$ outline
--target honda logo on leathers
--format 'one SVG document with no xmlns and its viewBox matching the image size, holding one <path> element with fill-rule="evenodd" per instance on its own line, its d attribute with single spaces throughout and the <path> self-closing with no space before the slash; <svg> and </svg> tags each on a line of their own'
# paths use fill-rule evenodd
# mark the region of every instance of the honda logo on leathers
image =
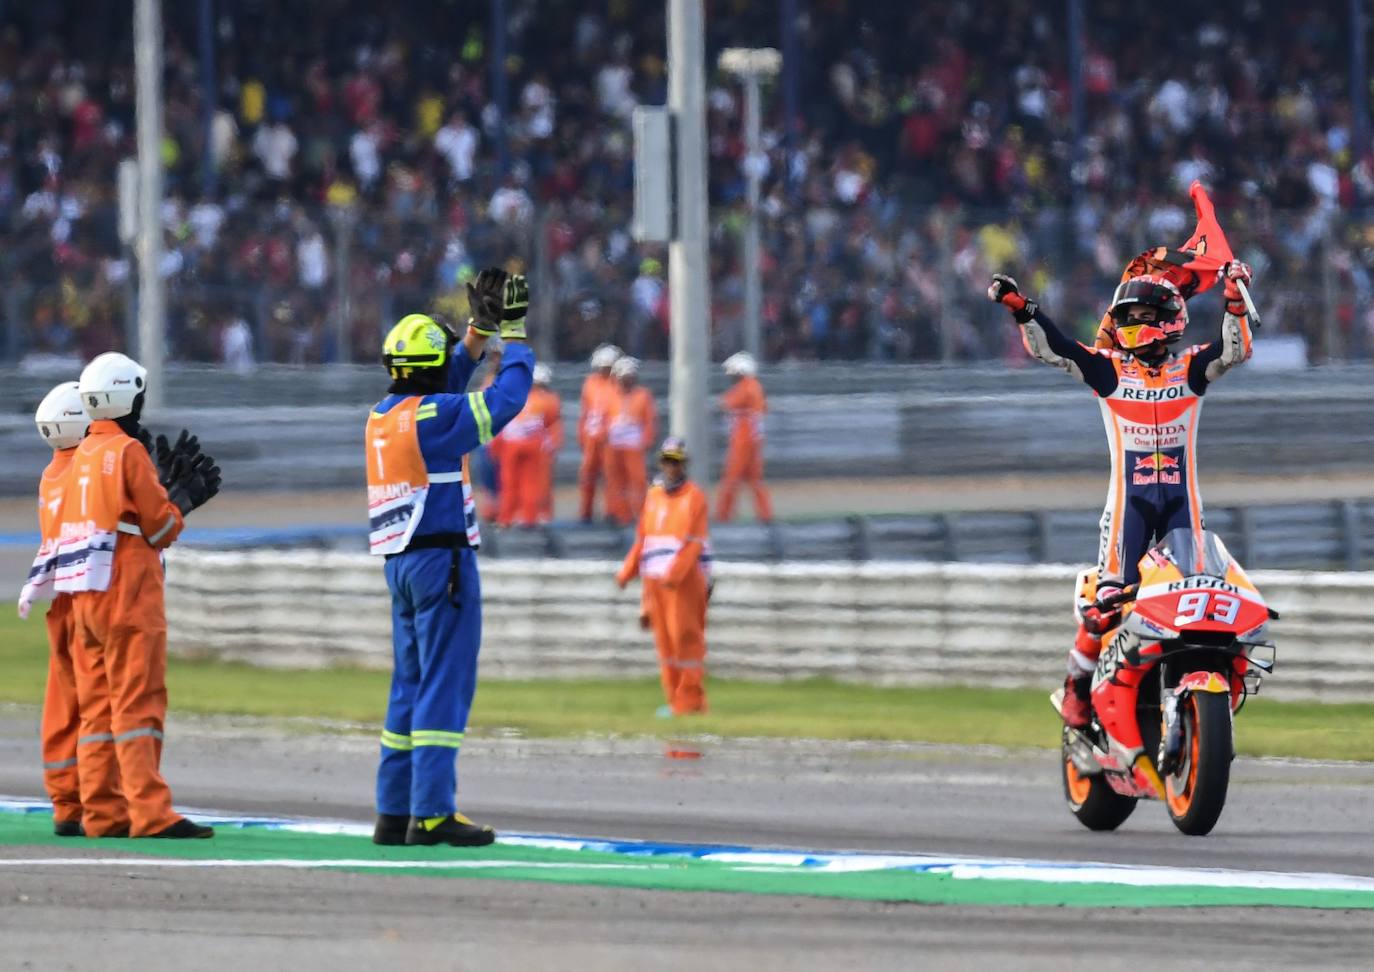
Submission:
<svg viewBox="0 0 1374 972">
<path fill-rule="evenodd" d="M 1133 436 L 1173 436 L 1185 434 L 1188 430 L 1186 425 L 1161 424 L 1163 425 L 1122 425 L 1122 431 L 1124 435 Z"/>
<path fill-rule="evenodd" d="M 1140 389 L 1126 387 L 1120 388 L 1120 397 L 1124 399 L 1144 401 L 1155 401 L 1170 400 L 1182 398 L 1187 394 L 1184 386 L 1173 386 L 1164 388 Z"/>
</svg>

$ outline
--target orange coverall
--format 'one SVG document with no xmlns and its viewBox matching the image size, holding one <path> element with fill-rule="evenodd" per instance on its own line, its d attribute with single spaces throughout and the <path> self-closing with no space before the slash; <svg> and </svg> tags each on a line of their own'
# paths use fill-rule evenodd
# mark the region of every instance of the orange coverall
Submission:
<svg viewBox="0 0 1374 972">
<path fill-rule="evenodd" d="M 499 450 L 501 483 L 499 523 L 503 526 L 518 524 L 528 526 L 549 520 L 547 509 L 551 504 L 552 464 L 562 440 L 560 405 L 557 395 L 546 387 L 533 386 L 523 409 L 505 428 L 492 444 L 501 443 Z"/>
<path fill-rule="evenodd" d="M 752 489 L 755 514 L 760 521 L 772 521 L 773 513 L 770 496 L 763 482 L 763 450 L 764 438 L 763 421 L 767 410 L 765 397 L 761 384 L 755 376 L 743 376 L 722 396 L 721 407 L 729 414 L 730 436 L 726 459 L 717 497 L 717 520 L 727 522 L 733 517 L 736 495 L 742 482 Z"/>
<path fill-rule="evenodd" d="M 70 594 L 60 593 L 54 596 L 46 617 L 49 651 L 48 671 L 40 733 L 45 789 L 52 803 L 54 823 L 81 823 L 82 814 L 76 758 L 79 729 L 79 713 L 71 650 L 73 620 Z M 51 547 L 54 557 L 60 532 L 62 497 L 68 481 L 66 477 L 76 449 L 56 450 L 40 481 L 38 514 L 43 547 Z"/>
<path fill-rule="evenodd" d="M 649 489 L 633 545 L 615 579 L 623 586 L 636 575 L 643 578 L 641 619 L 646 618 L 654 633 L 665 699 L 675 715 L 705 712 L 707 707 L 704 686 L 706 646 L 704 635 L 710 576 L 708 502 L 704 492 L 689 480 L 670 492 L 658 481 Z"/>
<path fill-rule="evenodd" d="M 160 484 L 154 463 L 144 448 L 111 420 L 93 421 L 73 460 L 63 512 L 63 532 L 88 525 L 106 532 L 126 523 L 117 535 L 108 587 L 73 594 L 73 657 L 81 725 L 78 743 L 78 771 L 86 834 L 95 837 L 128 827 L 132 837 L 149 835 L 169 827 L 181 818 L 173 809 L 170 789 L 159 772 L 167 697 L 165 683 L 167 633 L 164 599 L 164 574 L 159 552 L 175 540 L 183 527 L 182 515 Z"/>
<path fill-rule="evenodd" d="M 619 393 L 616 379 L 593 371 L 584 382 L 581 394 L 581 406 L 578 428 L 578 442 L 583 454 L 579 475 L 580 506 L 579 514 L 582 520 L 592 519 L 595 493 L 598 480 L 605 474 L 608 419 Z"/>
<path fill-rule="evenodd" d="M 554 486 L 557 457 L 563 447 L 565 437 L 561 411 L 562 403 L 558 394 L 550 388 L 545 390 L 548 396 L 553 417 L 553 423 L 546 427 L 546 433 L 541 460 L 540 481 L 543 485 L 543 497 L 540 510 L 540 522 L 546 523 L 552 521 L 555 512 L 554 495 Z"/>
<path fill-rule="evenodd" d="M 614 403 L 614 409 L 609 416 L 607 466 L 607 507 L 609 515 L 619 523 L 627 525 L 634 522 L 643 507 L 647 488 L 646 453 L 657 436 L 657 413 L 653 395 L 646 387 L 637 385 L 627 390 L 621 390 Z"/>
</svg>

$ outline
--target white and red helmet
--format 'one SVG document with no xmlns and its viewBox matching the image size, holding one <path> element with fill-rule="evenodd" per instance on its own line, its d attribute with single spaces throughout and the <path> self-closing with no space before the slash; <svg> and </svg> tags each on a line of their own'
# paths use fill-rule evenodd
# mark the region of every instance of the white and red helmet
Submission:
<svg viewBox="0 0 1374 972">
<path fill-rule="evenodd" d="M 1156 343 L 1174 344 L 1182 338 L 1188 323 L 1186 302 L 1177 286 L 1164 276 L 1151 274 L 1131 278 L 1119 284 L 1113 296 L 1109 311 L 1112 338 L 1118 348 L 1124 351 L 1134 352 Z M 1150 321 L 1138 320 L 1133 316 L 1132 308 L 1150 307 L 1156 310 L 1155 319 Z"/>
</svg>

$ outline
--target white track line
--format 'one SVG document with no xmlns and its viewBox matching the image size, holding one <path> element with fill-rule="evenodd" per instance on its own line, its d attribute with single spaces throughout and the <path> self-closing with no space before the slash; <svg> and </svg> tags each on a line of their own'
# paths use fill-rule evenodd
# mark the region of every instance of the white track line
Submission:
<svg viewBox="0 0 1374 972">
<path fill-rule="evenodd" d="M 0 867 L 119 867 L 127 869 L 155 868 L 264 868 L 309 869 L 452 870 L 511 869 L 572 870 L 651 870 L 672 868 L 672 864 L 651 862 L 625 863 L 529 862 L 498 860 L 383 861 L 358 859 L 264 859 L 260 860 L 155 858 L 122 857 L 98 858 L 55 858 L 0 859 Z"/>
</svg>

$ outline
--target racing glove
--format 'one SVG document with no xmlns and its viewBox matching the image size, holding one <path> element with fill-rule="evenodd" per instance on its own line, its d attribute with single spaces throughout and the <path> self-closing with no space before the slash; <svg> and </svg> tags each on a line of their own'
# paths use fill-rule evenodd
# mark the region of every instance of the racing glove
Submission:
<svg viewBox="0 0 1374 972">
<path fill-rule="evenodd" d="M 1014 319 L 1020 324 L 1024 324 L 1031 320 L 1038 307 L 1035 301 L 1022 295 L 1014 278 L 1004 274 L 994 274 L 987 293 L 990 300 L 1002 304 L 1012 311 Z"/>
<path fill-rule="evenodd" d="M 526 340 L 526 317 L 529 301 L 529 291 L 525 275 L 515 274 L 507 277 L 503 291 L 502 310 L 500 335 L 503 340 Z"/>
<path fill-rule="evenodd" d="M 1239 286 L 1242 283 L 1249 287 L 1253 274 L 1249 265 L 1237 260 L 1232 260 L 1217 272 L 1224 281 L 1224 295 L 1226 312 L 1238 317 L 1246 315 L 1247 311 Z"/>
<path fill-rule="evenodd" d="M 1102 635 L 1119 623 L 1121 614 L 1119 597 L 1122 593 L 1121 588 L 1110 585 L 1103 585 L 1097 589 L 1095 602 L 1082 610 L 1081 615 L 1084 627 L 1093 635 Z"/>
<path fill-rule="evenodd" d="M 478 273 L 475 282 L 467 284 L 470 315 L 468 326 L 484 337 L 492 337 L 502 330 L 505 305 L 506 287 L 509 276 L 504 270 L 497 268 L 485 268 Z"/>
<path fill-rule="evenodd" d="M 154 456 L 161 484 L 166 488 L 170 487 L 172 481 L 171 477 L 172 465 L 176 457 L 184 455 L 191 460 L 202 454 L 198 438 L 186 429 L 182 429 L 175 444 L 171 444 L 165 435 L 158 434 Z"/>
<path fill-rule="evenodd" d="M 176 505 L 184 517 L 218 494 L 221 486 L 221 472 L 211 456 L 202 454 L 193 458 L 178 456 L 173 462 L 171 473 L 173 478 L 168 490 L 168 499 Z"/>
<path fill-rule="evenodd" d="M 137 433 L 136 437 L 139 442 L 151 456 L 156 457 L 155 450 L 155 446 L 152 434 L 147 428 L 140 426 Z"/>
</svg>

